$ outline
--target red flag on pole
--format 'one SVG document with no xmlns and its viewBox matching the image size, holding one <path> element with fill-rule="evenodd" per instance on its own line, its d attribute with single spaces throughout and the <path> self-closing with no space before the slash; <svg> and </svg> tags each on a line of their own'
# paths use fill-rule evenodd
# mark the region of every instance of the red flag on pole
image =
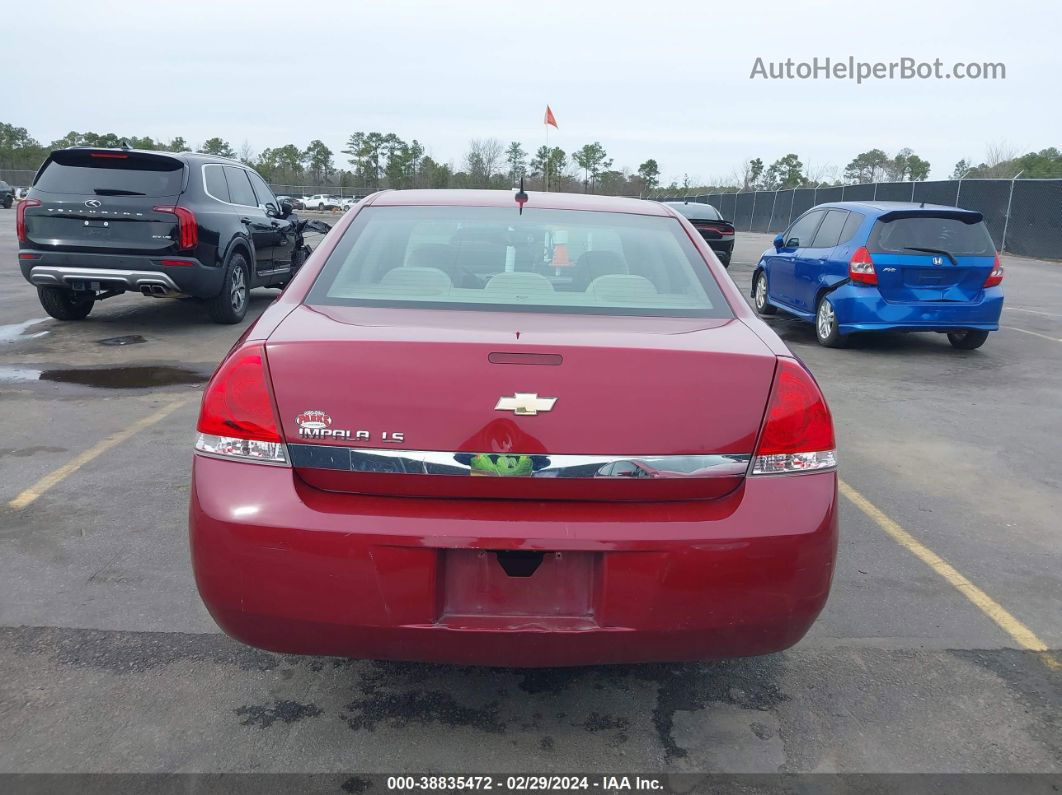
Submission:
<svg viewBox="0 0 1062 795">
<path fill-rule="evenodd" d="M 544 125 L 551 125 L 558 129 L 559 129 L 557 122 L 553 113 L 549 105 L 548 104 L 545 111 L 544 120 Z"/>
</svg>

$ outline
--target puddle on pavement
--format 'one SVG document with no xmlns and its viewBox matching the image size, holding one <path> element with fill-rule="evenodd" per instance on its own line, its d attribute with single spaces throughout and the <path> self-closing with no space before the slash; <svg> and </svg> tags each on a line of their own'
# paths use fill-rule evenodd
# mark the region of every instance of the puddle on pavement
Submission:
<svg viewBox="0 0 1062 795">
<path fill-rule="evenodd" d="M 192 385 L 205 383 L 209 376 L 197 371 L 177 367 L 163 366 L 137 366 L 110 368 L 60 368 L 40 369 L 0 366 L 0 383 L 43 381 L 107 389 L 140 389 L 178 385 Z"/>
<path fill-rule="evenodd" d="M 123 346 L 148 342 L 142 335 L 125 335 L 97 340 L 98 344 L 109 346 Z"/>
<path fill-rule="evenodd" d="M 12 343 L 40 337 L 48 334 L 48 331 L 42 331 L 30 334 L 26 333 L 29 328 L 48 319 L 46 318 L 38 318 L 15 324 L 4 325 L 0 325 L 0 344 L 7 343 Z"/>
</svg>

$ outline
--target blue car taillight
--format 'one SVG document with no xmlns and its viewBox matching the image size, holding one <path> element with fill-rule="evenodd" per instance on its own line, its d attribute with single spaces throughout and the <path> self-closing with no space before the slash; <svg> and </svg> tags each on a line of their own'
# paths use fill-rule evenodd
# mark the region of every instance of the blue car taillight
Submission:
<svg viewBox="0 0 1062 795">
<path fill-rule="evenodd" d="M 877 276 L 873 260 L 866 247 L 860 247 L 853 255 L 849 263 L 849 277 L 851 282 L 855 284 L 872 286 L 878 284 Z"/>
<path fill-rule="evenodd" d="M 1003 281 L 1004 270 L 998 255 L 996 253 L 992 269 L 990 273 L 983 284 L 983 288 L 998 286 Z"/>
</svg>

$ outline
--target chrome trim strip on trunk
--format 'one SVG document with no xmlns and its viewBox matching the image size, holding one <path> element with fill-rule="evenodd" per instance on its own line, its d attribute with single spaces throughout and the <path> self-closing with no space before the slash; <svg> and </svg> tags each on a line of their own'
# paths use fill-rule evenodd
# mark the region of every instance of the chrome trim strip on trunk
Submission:
<svg viewBox="0 0 1062 795">
<path fill-rule="evenodd" d="M 296 468 L 375 473 L 453 476 L 488 476 L 516 478 L 545 477 L 595 479 L 652 478 L 698 478 L 731 477 L 746 474 L 751 458 L 749 454 L 674 455 L 653 456 L 518 454 L 472 453 L 354 448 L 322 445 L 288 444 L 291 465 Z"/>
</svg>

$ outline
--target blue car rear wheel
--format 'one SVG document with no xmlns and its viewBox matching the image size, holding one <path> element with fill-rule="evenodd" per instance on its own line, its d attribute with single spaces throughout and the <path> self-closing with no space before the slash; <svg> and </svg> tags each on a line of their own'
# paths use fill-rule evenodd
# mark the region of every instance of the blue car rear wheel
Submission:
<svg viewBox="0 0 1062 795">
<path fill-rule="evenodd" d="M 964 350 L 973 350 L 981 347 L 988 338 L 989 332 L 982 330 L 963 330 L 965 331 L 950 332 L 947 334 L 950 344 L 957 349 Z"/>
<path fill-rule="evenodd" d="M 767 277 L 765 270 L 760 270 L 757 274 L 754 289 L 754 304 L 758 313 L 765 316 L 776 314 L 777 308 L 768 302 Z"/>
<path fill-rule="evenodd" d="M 847 345 L 847 337 L 840 335 L 835 309 L 828 296 L 823 296 L 819 301 L 816 312 L 815 325 L 817 341 L 825 347 L 838 348 Z"/>
</svg>

